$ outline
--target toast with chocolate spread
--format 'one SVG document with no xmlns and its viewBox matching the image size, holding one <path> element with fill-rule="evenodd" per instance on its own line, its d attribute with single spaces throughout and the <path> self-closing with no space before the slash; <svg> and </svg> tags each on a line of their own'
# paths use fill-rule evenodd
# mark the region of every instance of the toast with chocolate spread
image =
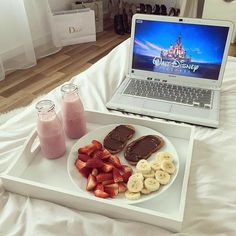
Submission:
<svg viewBox="0 0 236 236">
<path fill-rule="evenodd" d="M 135 128 L 131 125 L 120 125 L 116 127 L 112 130 L 112 131 L 108 133 L 108 135 L 104 138 L 103 145 L 110 153 L 115 154 L 123 150 L 128 141 L 128 140 L 132 138 L 135 132 Z"/>
<path fill-rule="evenodd" d="M 142 159 L 146 159 L 150 157 L 152 153 L 153 153 L 160 149 L 164 145 L 164 141 L 160 136 L 154 135 L 145 135 L 147 136 L 143 136 L 133 141 L 125 148 L 124 152 L 124 156 L 127 161 L 132 165 L 136 165 L 138 161 Z"/>
</svg>

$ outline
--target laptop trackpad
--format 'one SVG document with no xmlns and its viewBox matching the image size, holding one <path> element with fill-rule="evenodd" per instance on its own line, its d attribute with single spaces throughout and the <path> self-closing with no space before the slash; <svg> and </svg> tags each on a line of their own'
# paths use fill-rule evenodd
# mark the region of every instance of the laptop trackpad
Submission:
<svg viewBox="0 0 236 236">
<path fill-rule="evenodd" d="M 151 100 L 145 99 L 145 101 L 143 103 L 143 108 L 149 110 L 160 112 L 170 112 L 171 108 L 172 105 L 166 102 L 160 102 L 155 100 Z"/>
</svg>

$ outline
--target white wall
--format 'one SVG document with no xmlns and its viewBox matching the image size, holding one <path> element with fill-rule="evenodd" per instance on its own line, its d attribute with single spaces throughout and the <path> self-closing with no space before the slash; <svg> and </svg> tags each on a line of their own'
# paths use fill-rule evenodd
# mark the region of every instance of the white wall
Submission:
<svg viewBox="0 0 236 236">
<path fill-rule="evenodd" d="M 67 10 L 71 9 L 71 2 L 72 4 L 73 0 L 48 0 L 52 11 L 56 11 Z"/>
<path fill-rule="evenodd" d="M 234 34 L 232 39 L 232 43 L 236 41 L 236 0 L 230 2 L 226 2 L 222 0 L 205 0 L 205 1 L 202 18 L 218 19 L 223 20 L 228 20 L 233 22 L 235 27 L 234 28 Z"/>
<path fill-rule="evenodd" d="M 48 0 L 52 11 L 53 11 L 70 10 L 71 8 L 71 3 L 77 1 L 75 0 Z M 103 2 L 103 9 L 104 13 L 107 13 L 108 11 L 108 1 L 110 0 L 102 0 Z M 86 0 L 84 1 L 85 3 L 86 1 Z M 82 3 L 82 0 L 80 0 L 81 1 Z"/>
</svg>

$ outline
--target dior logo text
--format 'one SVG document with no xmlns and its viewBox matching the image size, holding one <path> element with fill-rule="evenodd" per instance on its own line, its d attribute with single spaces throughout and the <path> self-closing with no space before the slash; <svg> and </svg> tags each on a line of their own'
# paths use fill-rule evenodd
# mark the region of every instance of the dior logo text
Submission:
<svg viewBox="0 0 236 236">
<path fill-rule="evenodd" d="M 69 27 L 69 32 L 70 34 L 75 33 L 77 33 L 81 31 L 81 28 L 77 27 Z"/>
</svg>

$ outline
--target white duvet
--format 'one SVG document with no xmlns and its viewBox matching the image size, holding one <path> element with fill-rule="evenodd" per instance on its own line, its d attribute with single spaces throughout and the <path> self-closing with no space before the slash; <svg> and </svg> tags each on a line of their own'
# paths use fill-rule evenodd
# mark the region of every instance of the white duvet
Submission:
<svg viewBox="0 0 236 236">
<path fill-rule="evenodd" d="M 236 108 L 236 58 L 229 57 L 227 62 L 222 89 L 220 116 L 220 127 L 216 129 L 196 127 L 190 176 L 188 186 L 186 207 L 182 231 L 177 235 L 236 235 Z M 34 199 L 4 191 L 0 184 L 0 235 L 69 235 L 136 235 L 172 235 L 173 233 L 158 227 L 137 222 L 112 219 L 101 215 L 77 211 L 45 201 Z M 108 112 L 104 105 L 122 80 L 127 70 L 127 55 L 129 44 L 129 39 L 117 47 L 109 54 L 86 71 L 72 79 L 80 88 L 80 93 L 86 109 L 99 111 Z M 0 127 L 0 172 L 4 172 L 20 151 L 24 142 L 35 127 L 36 121 L 36 112 L 33 104 L 27 108 L 21 113 L 12 118 Z M 48 93 L 46 97 L 55 101 L 58 109 L 61 97 L 59 87 Z"/>
</svg>

